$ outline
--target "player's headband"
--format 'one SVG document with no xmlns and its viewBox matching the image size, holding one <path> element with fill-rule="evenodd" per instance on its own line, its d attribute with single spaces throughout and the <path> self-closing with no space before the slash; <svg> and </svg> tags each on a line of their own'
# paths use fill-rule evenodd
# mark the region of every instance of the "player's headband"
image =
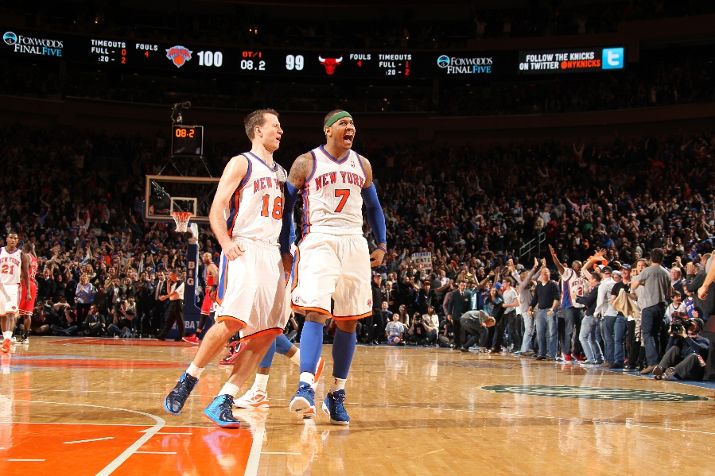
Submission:
<svg viewBox="0 0 715 476">
<path fill-rule="evenodd" d="M 326 128 L 330 127 L 339 120 L 343 118 L 352 118 L 351 114 L 346 111 L 341 111 L 334 114 L 327 119 L 324 124 L 324 128 Z"/>
</svg>

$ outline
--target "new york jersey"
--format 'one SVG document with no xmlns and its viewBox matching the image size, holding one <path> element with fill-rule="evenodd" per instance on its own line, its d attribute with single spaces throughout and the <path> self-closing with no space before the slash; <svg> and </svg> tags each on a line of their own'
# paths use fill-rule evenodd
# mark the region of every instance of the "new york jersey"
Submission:
<svg viewBox="0 0 715 476">
<path fill-rule="evenodd" d="M 21 280 L 21 249 L 17 248 L 14 252 L 9 253 L 4 246 L 0 251 L 0 284 L 19 284 Z"/>
<path fill-rule="evenodd" d="M 283 208 L 283 188 L 287 176 L 285 170 L 281 166 L 274 162 L 273 167 L 269 167 L 262 159 L 250 152 L 242 154 L 248 160 L 248 166 L 246 175 L 232 195 L 229 205 L 229 215 L 227 219 L 228 232 L 231 237 L 240 237 L 277 244 L 282 224 Z"/>
<path fill-rule="evenodd" d="M 361 161 L 357 153 L 351 150 L 343 159 L 339 160 L 328 153 L 322 145 L 310 152 L 313 158 L 313 169 L 306 180 L 302 193 L 304 210 L 303 223 L 303 235 L 313 232 L 325 233 L 335 235 L 362 235 L 362 226 L 363 222 L 362 209 L 363 201 L 361 193 L 366 180 L 366 174 Z"/>
</svg>

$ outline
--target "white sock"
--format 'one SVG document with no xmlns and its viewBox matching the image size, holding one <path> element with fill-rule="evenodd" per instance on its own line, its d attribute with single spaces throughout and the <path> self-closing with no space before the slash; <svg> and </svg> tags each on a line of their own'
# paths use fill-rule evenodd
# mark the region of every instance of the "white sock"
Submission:
<svg viewBox="0 0 715 476">
<path fill-rule="evenodd" d="M 269 375 L 267 374 L 262 374 L 258 373 L 260 374 L 256 374 L 255 380 L 253 385 L 253 389 L 256 390 L 261 391 L 265 393 L 267 389 L 267 383 L 269 379 Z"/>
<path fill-rule="evenodd" d="M 329 393 L 332 393 L 338 390 L 344 390 L 346 382 L 347 379 L 334 378 L 333 382 L 330 386 Z"/>
<path fill-rule="evenodd" d="M 6 339 L 11 339 L 13 334 L 13 331 L 4 331 L 3 334 L 3 338 Z"/>
<path fill-rule="evenodd" d="M 205 369 L 204 368 L 200 368 L 198 367 L 192 362 L 188 368 L 186 372 L 190 375 L 198 379 L 201 375 Z"/>
<path fill-rule="evenodd" d="M 301 372 L 300 377 L 300 381 L 305 383 L 309 385 L 313 385 L 314 381 L 314 374 L 309 372 Z"/>
<path fill-rule="evenodd" d="M 298 349 L 295 353 L 294 355 L 289 358 L 291 362 L 292 362 L 298 366 L 300 366 L 300 350 Z"/>
<path fill-rule="evenodd" d="M 219 392 L 218 395 L 222 395 L 226 394 L 230 395 L 234 398 L 238 393 L 240 388 L 236 385 L 228 382 L 224 384 L 224 385 Z"/>
</svg>

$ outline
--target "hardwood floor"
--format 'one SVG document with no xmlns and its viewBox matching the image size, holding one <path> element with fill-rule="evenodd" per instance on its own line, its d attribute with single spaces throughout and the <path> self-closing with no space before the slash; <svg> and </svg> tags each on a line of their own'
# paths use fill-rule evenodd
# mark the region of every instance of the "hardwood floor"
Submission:
<svg viewBox="0 0 715 476">
<path fill-rule="evenodd" d="M 335 474 L 358 475 L 393 474 L 507 474 L 715 474 L 715 460 L 708 448 L 715 447 L 715 392 L 711 389 L 566 364 L 548 363 L 502 355 L 471 354 L 432 348 L 358 347 L 347 387 L 347 408 L 352 419 L 349 427 L 332 426 L 321 412 L 316 420 L 300 421 L 286 409 L 297 383 L 298 369 L 287 359 L 277 354 L 269 383 L 270 410 L 235 410 L 251 427 L 228 431 L 216 427 L 201 414 L 226 379 L 226 372 L 214 364 L 207 369 L 180 416 L 167 415 L 162 406 L 163 399 L 190 361 L 196 349 L 183 343 L 113 339 L 33 338 L 28 346 L 17 345 L 12 354 L 0 354 L 0 474 L 39 474 L 197 474 Z M 329 363 L 316 392 L 316 401 L 323 398 L 332 368 L 329 345 L 322 351 Z"/>
</svg>

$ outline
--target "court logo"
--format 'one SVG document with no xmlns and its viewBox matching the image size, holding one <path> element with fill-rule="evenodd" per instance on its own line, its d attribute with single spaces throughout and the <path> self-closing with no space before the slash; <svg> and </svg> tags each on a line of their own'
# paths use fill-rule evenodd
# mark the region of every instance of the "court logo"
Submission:
<svg viewBox="0 0 715 476">
<path fill-rule="evenodd" d="M 708 400 L 708 398 L 689 394 L 652 391 L 622 388 L 610 388 L 567 386 L 535 385 L 493 385 L 491 386 L 483 386 L 482 389 L 499 393 L 507 393 L 560 398 L 574 398 L 600 400 L 634 400 L 639 401 L 644 400 L 658 402 L 683 402 Z"/>
<path fill-rule="evenodd" d="M 16 44 L 17 42 L 17 36 L 14 32 L 8 31 L 9 32 L 5 32 L 3 36 L 3 40 L 7 45 L 12 46 Z"/>
<path fill-rule="evenodd" d="M 602 52 L 602 69 L 606 70 L 613 69 L 624 69 L 624 48 L 619 47 L 617 48 L 604 48 Z"/>
<path fill-rule="evenodd" d="M 186 62 L 192 60 L 192 51 L 181 45 L 177 45 L 165 50 L 167 51 L 166 57 L 173 62 L 173 63 L 177 68 L 181 68 Z"/>
</svg>

